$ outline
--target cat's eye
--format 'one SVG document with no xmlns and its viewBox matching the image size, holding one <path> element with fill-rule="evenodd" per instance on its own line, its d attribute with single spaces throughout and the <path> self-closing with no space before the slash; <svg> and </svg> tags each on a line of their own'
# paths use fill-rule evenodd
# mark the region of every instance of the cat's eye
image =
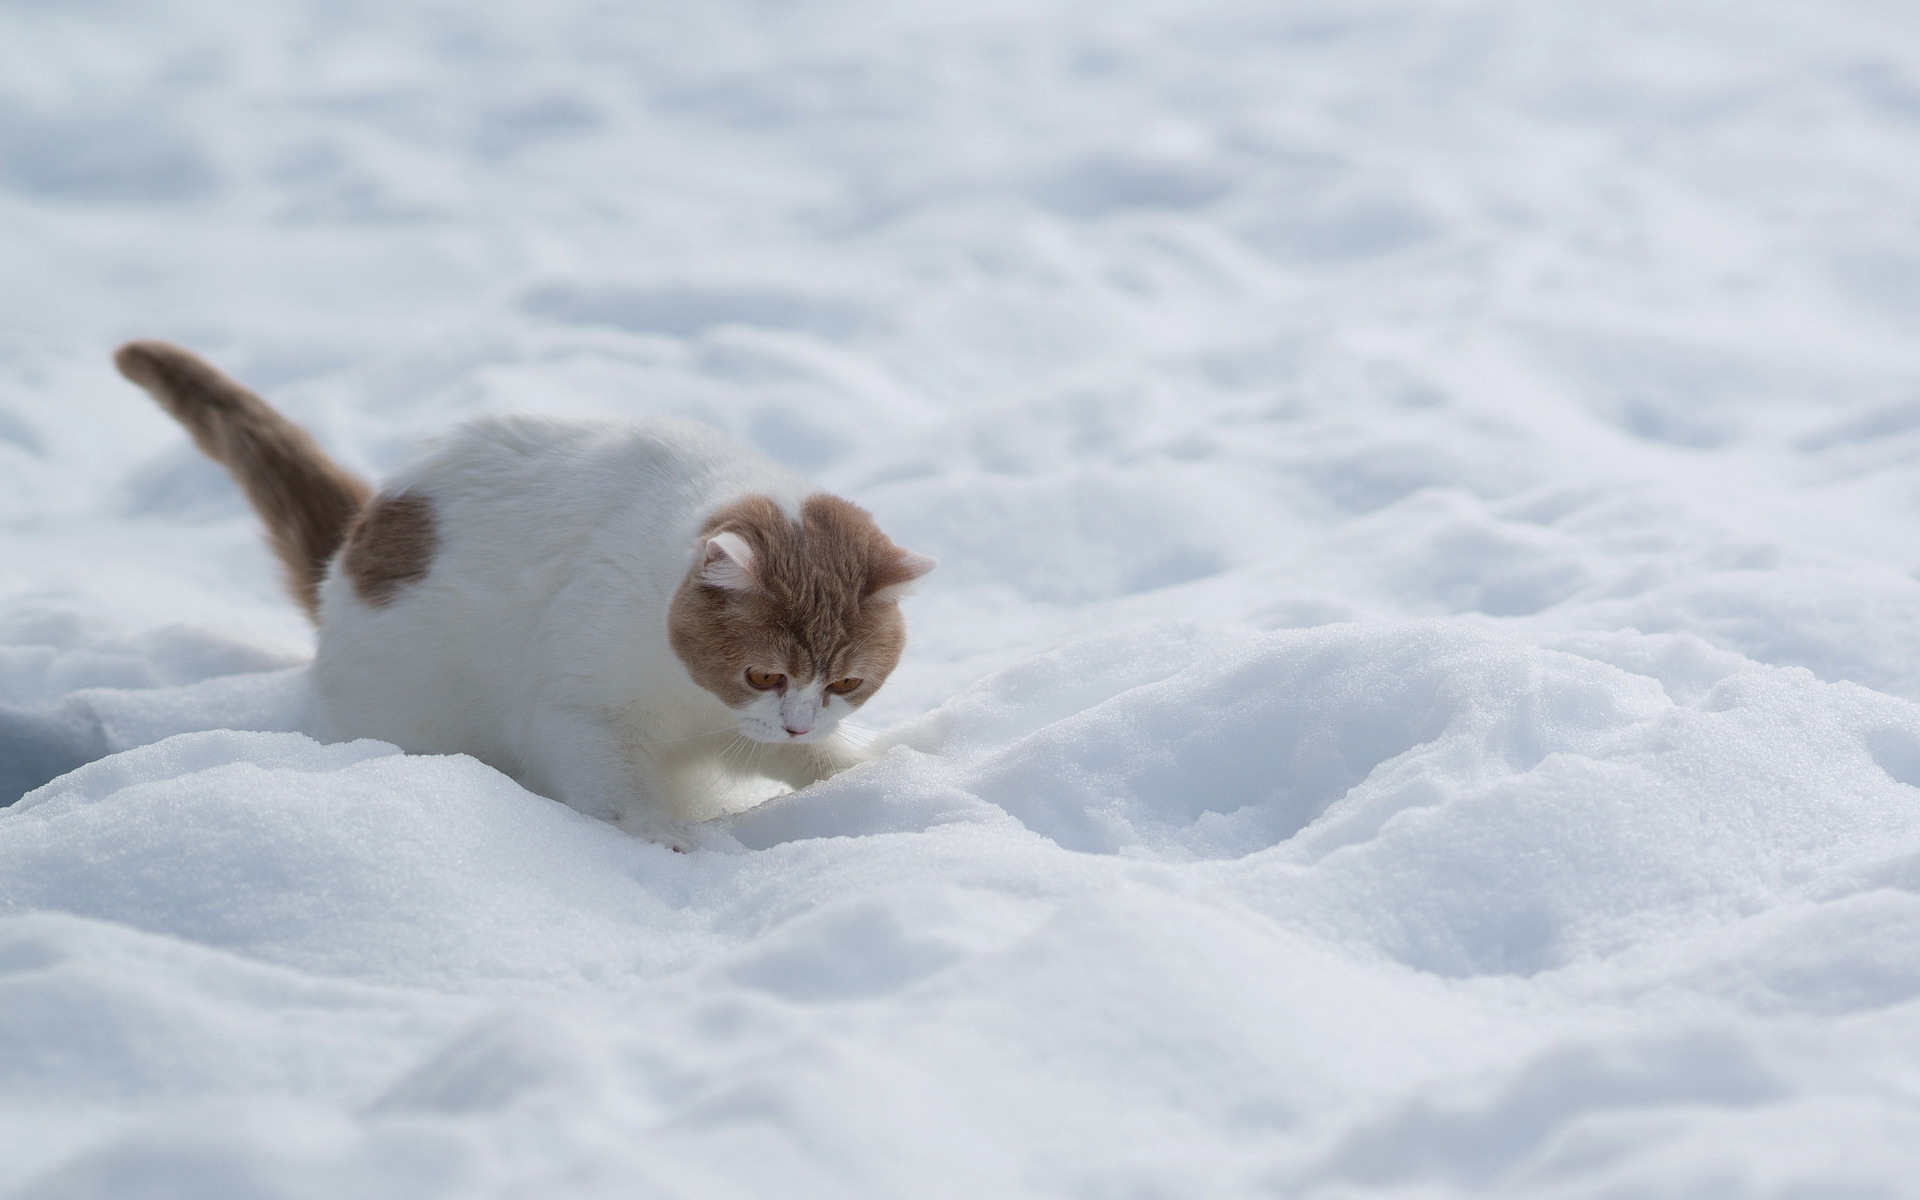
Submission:
<svg viewBox="0 0 1920 1200">
<path fill-rule="evenodd" d="M 776 687 L 784 683 L 786 678 L 783 674 L 749 668 L 746 673 L 747 680 L 752 687 L 762 690 L 768 690 Z"/>
<path fill-rule="evenodd" d="M 826 686 L 826 691 L 840 695 L 844 695 L 856 690 L 863 684 L 863 680 L 858 678 L 845 678 Z"/>
</svg>

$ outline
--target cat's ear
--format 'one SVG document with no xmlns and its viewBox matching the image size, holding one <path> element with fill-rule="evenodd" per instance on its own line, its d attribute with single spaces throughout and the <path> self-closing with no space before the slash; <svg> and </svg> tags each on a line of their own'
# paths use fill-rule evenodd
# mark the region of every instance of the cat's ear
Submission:
<svg viewBox="0 0 1920 1200">
<path fill-rule="evenodd" d="M 870 577 L 868 599 L 883 602 L 896 601 L 911 592 L 913 583 L 937 566 L 937 559 L 893 546 L 891 554 L 878 565 Z"/>
<path fill-rule="evenodd" d="M 753 571 L 755 556 L 753 550 L 743 538 L 733 532 L 720 532 L 707 539 L 704 544 L 704 560 L 700 572 L 701 581 L 707 585 L 730 591 L 744 591 L 756 586 Z"/>
</svg>

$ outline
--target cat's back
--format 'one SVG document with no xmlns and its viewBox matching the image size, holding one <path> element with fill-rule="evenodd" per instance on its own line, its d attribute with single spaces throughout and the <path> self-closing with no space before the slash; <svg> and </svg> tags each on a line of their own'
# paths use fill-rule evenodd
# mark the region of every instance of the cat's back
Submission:
<svg viewBox="0 0 1920 1200">
<path fill-rule="evenodd" d="M 646 417 L 628 420 L 575 419 L 528 416 L 485 416 L 467 421 L 447 435 L 424 458 L 395 475 L 382 491 L 422 493 L 449 531 L 482 529 L 494 540 L 533 538 L 553 552 L 615 527 L 623 540 L 671 537 L 675 546 L 691 537 L 706 513 L 741 494 L 761 493 L 790 506 L 814 489 L 807 481 L 711 427 L 674 417 Z"/>
<path fill-rule="evenodd" d="M 706 425 L 671 417 L 595 420 L 523 416 L 488 416 L 467 421 L 444 436 L 424 457 L 387 480 L 375 505 L 400 501 L 418 508 L 423 523 L 432 526 L 432 563 L 410 594 L 471 607 L 483 604 L 502 613 L 516 604 L 542 606 L 571 583 L 613 567 L 641 586 L 632 599 L 659 605 L 690 566 L 697 533 L 712 512 L 749 494 L 767 495 L 792 510 L 815 489 L 805 479 Z M 345 558 L 350 575 L 354 548 L 350 543 Z"/>
</svg>

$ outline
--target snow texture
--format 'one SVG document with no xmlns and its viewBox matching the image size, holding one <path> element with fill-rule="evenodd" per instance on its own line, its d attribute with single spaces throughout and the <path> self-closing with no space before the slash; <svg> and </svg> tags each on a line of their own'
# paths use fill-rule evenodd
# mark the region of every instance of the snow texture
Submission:
<svg viewBox="0 0 1920 1200">
<path fill-rule="evenodd" d="M 10 1200 L 529 1197 L 1210 1200 L 1226 1197 L 1903 1197 L 1920 1190 L 1920 7 L 1888 0 L 1063 0 L 903 2 L 0 0 L 0 803 L 0 1064 L 0 1195 Z M 734 819 L 738 847 L 675 855 L 529 793 L 474 760 L 313 741 L 304 628 L 235 489 L 107 360 L 128 336 L 184 341 L 265 391 L 356 470 L 382 472 L 470 413 L 681 414 L 711 423 L 872 509 L 896 540 L 943 562 L 908 606 L 915 639 L 900 673 L 862 716 L 880 759 Z"/>
</svg>

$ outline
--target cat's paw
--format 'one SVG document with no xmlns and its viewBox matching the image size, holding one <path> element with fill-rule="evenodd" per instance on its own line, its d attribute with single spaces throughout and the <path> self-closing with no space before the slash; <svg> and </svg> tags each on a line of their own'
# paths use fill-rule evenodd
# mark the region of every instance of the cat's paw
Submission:
<svg viewBox="0 0 1920 1200">
<path fill-rule="evenodd" d="M 654 814 L 624 816 L 617 823 L 623 830 L 636 837 L 662 845 L 677 853 L 687 854 L 699 851 L 714 851 L 723 852 L 742 849 L 741 845 L 721 821 L 697 823 Z"/>
</svg>

